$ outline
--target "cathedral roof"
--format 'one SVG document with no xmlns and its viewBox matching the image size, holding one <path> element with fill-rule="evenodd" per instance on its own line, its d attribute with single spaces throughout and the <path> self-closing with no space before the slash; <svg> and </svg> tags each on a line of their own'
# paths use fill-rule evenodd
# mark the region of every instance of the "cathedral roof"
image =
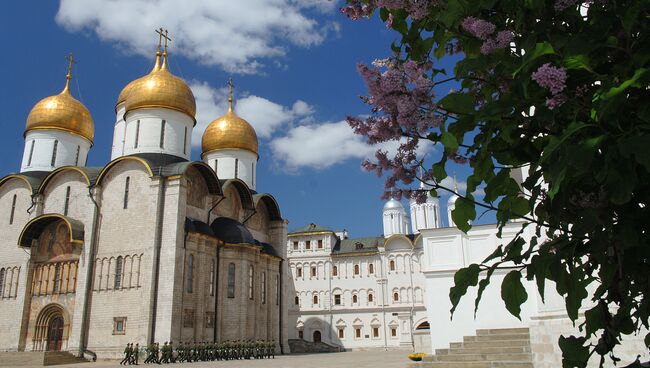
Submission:
<svg viewBox="0 0 650 368">
<path fill-rule="evenodd" d="M 186 217 L 185 222 L 185 230 L 188 232 L 193 232 L 202 234 L 214 237 L 214 233 L 208 224 L 202 221 L 198 220 L 188 217 Z"/>
<path fill-rule="evenodd" d="M 365 237 L 361 238 L 349 239 L 338 240 L 336 244 L 332 250 L 332 255 L 352 255 L 360 253 L 374 253 L 378 251 L 378 246 L 383 245 L 384 241 L 384 237 Z"/>
<path fill-rule="evenodd" d="M 234 244 L 255 244 L 255 239 L 248 229 L 241 223 L 233 219 L 225 217 L 219 217 L 213 221 L 210 227 L 214 233 L 214 236 L 227 243 Z"/>
<path fill-rule="evenodd" d="M 288 235 L 292 235 L 296 236 L 299 235 L 303 235 L 306 233 L 310 233 L 329 232 L 333 233 L 335 232 L 330 229 L 326 228 L 320 225 L 313 223 L 310 224 L 296 229 L 288 234 Z"/>
</svg>

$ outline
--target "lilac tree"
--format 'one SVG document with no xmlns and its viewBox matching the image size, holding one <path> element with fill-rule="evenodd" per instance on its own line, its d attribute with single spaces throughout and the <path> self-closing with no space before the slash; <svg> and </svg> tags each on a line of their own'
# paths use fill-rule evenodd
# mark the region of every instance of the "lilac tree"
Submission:
<svg viewBox="0 0 650 368">
<path fill-rule="evenodd" d="M 459 270 L 451 290 L 452 312 L 469 287 L 478 287 L 477 305 L 494 271 L 505 263 L 517 265 L 506 276 L 501 286 L 506 309 L 519 318 L 520 306 L 528 297 L 521 283 L 522 276 L 535 281 L 542 298 L 546 281 L 554 282 L 556 291 L 565 298 L 567 315 L 576 322 L 583 302 L 589 301 L 578 336 L 562 336 L 559 340 L 565 367 L 583 367 L 593 354 L 601 355 L 601 366 L 608 354 L 615 362 L 614 349 L 624 336 L 649 327 L 650 305 L 650 213 L 648 207 L 650 194 L 650 2 L 625 0 L 348 0 L 341 11 L 354 20 L 377 16 L 402 39 L 392 44 L 389 58 L 357 67 L 369 90 L 363 101 L 372 108 L 369 118 L 348 117 L 351 127 L 373 144 L 397 139 L 402 143 L 394 156 L 379 150 L 374 160 L 363 162 L 364 168 L 386 177 L 384 197 L 392 194 L 424 199 L 424 195 L 415 184 L 421 180 L 432 186 L 431 194 L 454 191 L 441 185 L 449 161 L 469 166 L 472 172 L 451 216 L 462 231 L 469 231 L 478 209 L 495 212 L 499 228 L 515 218 L 536 229 L 531 240 L 524 240 L 520 234 L 480 263 Z M 417 144 L 425 139 L 441 146 L 441 155 L 430 163 L 416 155 Z M 462 56 L 451 71 L 438 67 L 441 58 L 456 54 Z M 450 82 L 459 88 L 444 96 L 434 96 L 434 88 Z M 512 177 L 511 171 L 523 168 L 527 177 L 520 186 Z M 473 194 L 480 185 L 486 194 L 479 202 Z M 595 292 L 590 295 L 585 289 L 593 284 Z"/>
</svg>

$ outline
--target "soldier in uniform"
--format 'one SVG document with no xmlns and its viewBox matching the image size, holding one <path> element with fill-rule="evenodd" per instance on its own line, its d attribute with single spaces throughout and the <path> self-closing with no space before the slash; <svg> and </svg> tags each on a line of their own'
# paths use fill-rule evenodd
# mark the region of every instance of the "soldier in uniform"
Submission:
<svg viewBox="0 0 650 368">
<path fill-rule="evenodd" d="M 168 342 L 166 341 L 165 340 L 164 344 L 161 349 L 161 363 L 169 363 L 168 348 Z"/>
<path fill-rule="evenodd" d="M 138 365 L 139 353 L 139 343 L 136 343 L 135 347 L 133 348 L 133 352 L 131 358 L 131 364 L 133 364 Z"/>
<path fill-rule="evenodd" d="M 127 343 L 127 344 L 124 350 L 124 358 L 121 360 L 120 365 L 125 365 L 129 360 L 131 355 L 131 351 L 132 351 L 130 343 Z"/>
</svg>

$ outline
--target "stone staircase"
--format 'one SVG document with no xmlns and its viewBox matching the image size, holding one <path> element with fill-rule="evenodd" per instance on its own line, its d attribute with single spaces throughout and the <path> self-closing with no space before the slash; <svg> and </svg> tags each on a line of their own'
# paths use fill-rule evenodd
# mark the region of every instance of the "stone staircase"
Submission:
<svg viewBox="0 0 650 368">
<path fill-rule="evenodd" d="M 489 329 L 477 330 L 476 336 L 465 336 L 462 342 L 453 342 L 448 349 L 436 349 L 435 354 L 425 358 L 425 362 L 419 364 L 418 366 L 429 368 L 533 368 L 529 330 L 525 328 L 511 328 L 507 329 Z"/>
<path fill-rule="evenodd" d="M 291 354 L 312 353 L 323 353 L 340 352 L 345 350 L 342 347 L 330 345 L 323 342 L 316 343 L 307 341 L 302 339 L 288 339 Z"/>
<path fill-rule="evenodd" d="M 68 352 L 0 352 L 0 366 L 43 366 L 50 365 L 71 364 L 75 363 L 88 362 L 86 359 L 79 358 Z"/>
</svg>

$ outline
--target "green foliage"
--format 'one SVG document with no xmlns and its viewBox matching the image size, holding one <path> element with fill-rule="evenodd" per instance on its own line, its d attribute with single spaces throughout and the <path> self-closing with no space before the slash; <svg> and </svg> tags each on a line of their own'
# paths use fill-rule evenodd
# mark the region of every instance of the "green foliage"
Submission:
<svg viewBox="0 0 650 368">
<path fill-rule="evenodd" d="M 460 154 L 467 158 L 472 171 L 466 194 L 457 200 L 452 216 L 459 229 L 468 232 L 479 208 L 495 211 L 500 229 L 515 218 L 534 227 L 535 236 L 524 239 L 521 231 L 512 242 L 495 250 L 481 265 L 474 264 L 457 272 L 450 294 L 453 312 L 469 287 L 479 286 L 476 307 L 495 270 L 505 267 L 513 268 L 502 281 L 501 294 L 507 309 L 518 318 L 528 296 L 522 284 L 522 277 L 535 282 L 541 297 L 550 284 L 564 297 L 569 318 L 582 324 L 582 336 L 560 337 L 564 367 L 583 367 L 593 353 L 614 358 L 613 351 L 624 336 L 649 327 L 650 295 L 650 92 L 650 2 L 633 0 L 591 2 L 585 15 L 575 5 L 559 10 L 551 0 L 447 0 L 431 7 L 426 18 L 413 20 L 406 9 L 380 9 L 381 20 L 392 18 L 392 27 L 402 38 L 392 46 L 402 59 L 434 63 L 429 77 L 436 82 L 452 72 L 439 69 L 437 61 L 449 54 L 449 49 L 460 49 L 464 57 L 454 65 L 453 76 L 460 89 L 437 100 L 437 113 L 445 122 L 427 135 L 429 139 L 444 146 L 441 159 L 429 171 L 437 184 L 447 177 L 448 154 Z M 461 26 L 468 16 L 492 22 L 497 31 L 512 31 L 514 47 L 483 54 L 481 48 L 484 43 Z M 562 92 L 564 99 L 557 107 L 547 102 L 554 96 L 533 79 L 533 74 L 545 63 L 566 71 L 566 86 Z M 520 185 L 511 176 L 514 170 L 523 170 L 526 178 Z M 478 201 L 470 194 L 480 187 L 485 189 L 484 201 Z M 579 317 L 584 305 L 584 319 Z M 650 334 L 645 342 L 650 346 Z"/>
</svg>

